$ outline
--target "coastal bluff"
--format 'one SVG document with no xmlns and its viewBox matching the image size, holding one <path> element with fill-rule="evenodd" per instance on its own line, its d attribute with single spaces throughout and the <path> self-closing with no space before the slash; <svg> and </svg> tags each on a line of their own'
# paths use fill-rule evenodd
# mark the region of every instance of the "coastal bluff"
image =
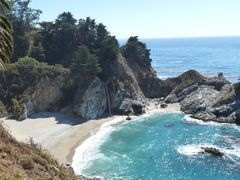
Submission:
<svg viewBox="0 0 240 180">
<path fill-rule="evenodd" d="M 149 99 L 158 99 L 160 105 L 162 98 L 167 103 L 174 103 L 179 102 L 181 105 L 181 110 L 187 114 L 191 114 L 192 117 L 208 121 L 214 121 L 232 123 L 238 123 L 240 118 L 240 107 L 238 90 L 237 86 L 232 84 L 224 78 L 223 74 L 219 74 L 217 77 L 209 78 L 205 77 L 194 70 L 190 70 L 175 78 L 170 78 L 163 80 L 158 78 L 150 63 L 144 64 L 125 57 L 119 53 L 116 61 L 113 61 L 107 65 L 109 70 L 107 77 L 102 80 L 100 77 L 91 75 L 87 76 L 73 76 L 69 69 L 59 67 L 44 65 L 36 67 L 16 65 L 0 73 L 1 86 L 0 89 L 1 106 L 0 111 L 1 116 L 11 115 L 14 119 L 23 120 L 35 113 L 45 111 L 62 112 L 76 115 L 85 120 L 94 119 L 98 118 L 110 113 L 120 115 L 136 115 L 144 113 L 146 107 Z M 38 74 L 36 74 L 34 68 L 37 68 Z"/>
</svg>

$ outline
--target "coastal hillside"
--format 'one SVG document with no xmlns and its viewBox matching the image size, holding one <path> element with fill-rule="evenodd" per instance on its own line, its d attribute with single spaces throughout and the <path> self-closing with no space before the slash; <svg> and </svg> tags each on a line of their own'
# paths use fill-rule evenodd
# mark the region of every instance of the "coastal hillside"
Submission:
<svg viewBox="0 0 240 180">
<path fill-rule="evenodd" d="M 112 36 L 105 26 L 88 17 L 84 19 L 75 19 L 70 12 L 63 12 L 54 21 L 44 22 L 38 22 L 41 10 L 29 8 L 29 2 L 23 5 L 19 0 L 13 3 L 11 12 L 5 12 L 5 14 L 13 24 L 13 36 L 15 41 L 14 48 L 14 54 L 11 60 L 12 64 L 8 64 L 5 69 L 0 71 L 0 117 L 9 117 L 20 120 L 26 119 L 34 113 L 43 111 L 62 112 L 73 114 L 85 120 L 93 119 L 108 115 L 115 114 L 123 115 L 136 114 L 143 114 L 148 103 L 148 98 L 165 98 L 166 103 L 178 102 L 182 102 L 183 97 L 178 98 L 179 94 L 191 94 L 193 90 L 189 91 L 184 90 L 188 88 L 196 90 L 191 86 L 204 86 L 212 87 L 217 91 L 221 91 L 221 88 L 230 83 L 223 77 L 207 78 L 193 70 L 188 71 L 177 77 L 164 80 L 159 79 L 151 64 L 151 52 L 144 43 L 139 40 L 137 36 L 129 38 L 123 46 L 120 46 L 115 36 Z M 238 101 L 234 94 L 235 86 L 229 85 L 231 90 L 227 91 L 225 87 L 224 97 L 220 96 L 221 102 L 212 103 L 214 108 L 223 105 L 220 103 L 235 103 Z M 215 120 L 219 117 L 226 119 L 227 114 L 215 111 L 213 116 L 208 117 L 197 115 L 195 116 L 202 119 Z M 198 114 L 187 109 L 186 103 L 180 103 L 183 105 L 182 109 L 187 113 Z M 199 109 L 205 113 L 206 108 L 199 108 L 203 105 L 200 102 L 195 109 Z M 238 115 L 229 117 L 231 122 L 236 122 Z M 239 106 L 233 106 L 232 113 L 237 110 Z M 32 15 L 30 20 L 22 17 L 27 16 Z M 217 97 L 220 94 L 215 93 Z M 192 104 L 191 101 L 187 104 Z"/>
<path fill-rule="evenodd" d="M 54 112 L 77 116 L 71 124 L 75 125 L 91 120 L 114 115 L 127 115 L 121 118 L 131 120 L 130 115 L 143 115 L 151 102 L 156 109 L 165 108 L 170 104 L 179 103 L 182 111 L 192 117 L 206 121 L 215 121 L 223 123 L 233 123 L 240 124 L 240 83 L 232 84 L 220 73 L 215 77 L 206 77 L 194 70 L 189 70 L 179 76 L 163 80 L 158 77 L 152 66 L 151 51 L 137 36 L 129 37 L 126 43 L 120 46 L 116 37 L 110 34 L 105 26 L 88 17 L 84 19 L 77 19 L 69 12 L 62 12 L 54 21 L 39 22 L 40 10 L 29 8 L 30 1 L 11 0 L 12 11 L 5 11 L 1 12 L 10 20 L 12 25 L 8 24 L 14 39 L 14 45 L 6 43 L 14 51 L 9 64 L 1 60 L 0 79 L 0 118 L 4 118 L 8 121 L 15 120 L 22 121 L 40 112 Z M 71 168 L 66 165 L 61 165 L 39 145 L 30 140 L 28 144 L 17 142 L 0 122 L 0 179 L 86 179 L 82 177 L 76 177 Z M 174 125 L 170 123 L 163 127 L 170 128 Z M 9 51 L 7 59 L 9 59 L 11 54 Z M 149 160 L 154 160 L 152 155 Z"/>
<path fill-rule="evenodd" d="M 72 170 L 58 164 L 57 160 L 56 160 L 43 149 L 42 149 L 40 145 L 35 144 L 30 140 L 30 144 L 26 144 L 17 142 L 6 130 L 1 124 L 0 126 L 0 179 L 6 180 L 9 179 L 51 179 L 60 179 L 64 180 L 67 179 L 72 180 L 77 179 Z"/>
</svg>

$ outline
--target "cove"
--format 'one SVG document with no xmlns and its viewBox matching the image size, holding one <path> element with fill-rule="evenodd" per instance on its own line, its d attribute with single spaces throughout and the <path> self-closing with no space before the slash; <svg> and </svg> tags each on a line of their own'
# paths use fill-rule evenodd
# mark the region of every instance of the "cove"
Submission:
<svg viewBox="0 0 240 180">
<path fill-rule="evenodd" d="M 110 125 L 104 127 L 96 134 L 87 139 L 76 151 L 73 161 L 73 168 L 76 173 L 92 177 L 101 177 L 105 179 L 205 179 L 240 179 L 240 126 L 229 124 L 221 124 L 212 122 L 206 123 L 188 117 L 181 113 L 169 113 L 165 114 L 156 114 L 128 122 L 116 126 Z M 217 157 L 207 154 L 202 153 L 201 147 L 215 147 L 226 154 L 222 157 Z"/>
</svg>

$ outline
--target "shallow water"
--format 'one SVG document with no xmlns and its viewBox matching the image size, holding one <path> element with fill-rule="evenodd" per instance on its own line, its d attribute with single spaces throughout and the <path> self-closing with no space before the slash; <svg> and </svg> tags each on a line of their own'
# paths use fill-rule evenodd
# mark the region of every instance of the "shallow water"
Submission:
<svg viewBox="0 0 240 180">
<path fill-rule="evenodd" d="M 170 113 L 172 114 L 154 115 L 129 122 L 116 126 L 105 126 L 95 135 L 91 137 L 77 149 L 73 162 L 73 167 L 76 173 L 91 176 L 99 176 L 108 179 L 187 179 L 240 179 L 240 128 L 235 125 L 212 123 L 204 123 L 200 121 L 192 119 L 180 113 Z M 227 155 L 222 158 L 215 157 L 201 153 L 201 147 L 214 147 L 219 149 Z"/>
</svg>

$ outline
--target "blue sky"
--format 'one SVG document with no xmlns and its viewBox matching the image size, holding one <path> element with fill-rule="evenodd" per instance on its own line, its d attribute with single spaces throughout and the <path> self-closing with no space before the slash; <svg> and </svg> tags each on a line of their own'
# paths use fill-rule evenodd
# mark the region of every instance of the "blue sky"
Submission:
<svg viewBox="0 0 240 180">
<path fill-rule="evenodd" d="M 106 25 L 109 31 L 118 38 L 127 38 L 130 36 L 137 35 L 141 38 L 183 37 L 221 36 L 235 36 L 240 35 L 240 0 L 32 0 L 31 7 L 41 9 L 43 13 L 40 20 L 49 21 L 56 19 L 57 15 L 65 11 L 69 11 L 73 13 L 75 18 L 78 19 L 88 17 L 95 18 L 97 22 L 101 22 Z"/>
</svg>

